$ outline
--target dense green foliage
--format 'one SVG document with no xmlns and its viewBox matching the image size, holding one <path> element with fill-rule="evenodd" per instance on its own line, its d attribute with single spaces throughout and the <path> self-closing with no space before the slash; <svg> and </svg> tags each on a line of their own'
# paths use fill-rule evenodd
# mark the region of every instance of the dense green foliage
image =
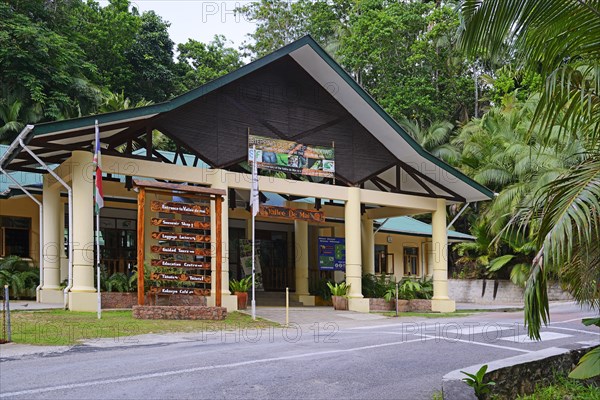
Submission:
<svg viewBox="0 0 600 400">
<path fill-rule="evenodd" d="M 0 260 L 0 287 L 2 291 L 1 295 L 4 296 L 4 286 L 8 284 L 10 296 L 14 296 L 18 298 L 22 291 L 26 289 L 34 289 L 39 283 L 39 270 L 30 266 L 28 262 L 17 256 L 9 256 Z"/>
<path fill-rule="evenodd" d="M 262 0 L 237 9 L 246 17 L 257 22 L 257 30 L 250 36 L 253 42 L 246 45 L 246 50 L 254 57 L 262 56 L 307 34 L 311 35 L 329 51 L 337 60 L 397 120 L 405 118 L 418 121 L 418 125 L 427 126 L 436 121 L 465 121 L 474 113 L 474 83 L 471 66 L 455 45 L 458 39 L 459 16 L 453 7 L 435 2 L 387 2 L 379 0 L 366 0 L 362 1 L 336 0 L 331 2 L 303 0 L 296 2 L 288 2 L 281 0 Z"/>
<path fill-rule="evenodd" d="M 59 0 L 51 2 L 40 0 L 8 0 L 0 4 L 0 143 L 9 143 L 26 124 L 64 119 L 164 101 L 185 92 L 234 69 L 241 65 L 241 53 L 227 46 L 227 40 L 221 36 L 208 45 L 192 41 L 179 47 L 180 57 L 174 60 L 175 44 L 170 38 L 167 30 L 170 24 L 152 11 L 141 13 L 127 0 L 110 0 L 108 5 L 101 7 L 96 1 L 70 0 Z"/>
</svg>

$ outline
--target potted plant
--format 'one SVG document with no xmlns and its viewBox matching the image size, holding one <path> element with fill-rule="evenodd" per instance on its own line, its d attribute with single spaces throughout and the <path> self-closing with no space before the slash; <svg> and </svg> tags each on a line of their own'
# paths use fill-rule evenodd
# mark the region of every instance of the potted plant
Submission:
<svg viewBox="0 0 600 400">
<path fill-rule="evenodd" d="M 333 305 L 335 310 L 348 310 L 348 302 L 347 295 L 350 289 L 350 285 L 348 285 L 344 282 L 333 284 L 331 282 L 327 282 L 327 286 L 328 286 L 331 292 Z"/>
<path fill-rule="evenodd" d="M 238 309 L 242 310 L 247 308 L 248 291 L 251 287 L 252 281 L 251 283 L 252 277 L 250 276 L 237 280 L 230 280 L 229 285 L 230 291 L 237 296 L 238 302 Z"/>
</svg>

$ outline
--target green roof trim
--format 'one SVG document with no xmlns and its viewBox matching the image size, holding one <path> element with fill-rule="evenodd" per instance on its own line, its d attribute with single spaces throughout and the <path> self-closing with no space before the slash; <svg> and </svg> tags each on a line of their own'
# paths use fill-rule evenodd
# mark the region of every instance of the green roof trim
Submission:
<svg viewBox="0 0 600 400">
<path fill-rule="evenodd" d="M 386 221 L 385 219 L 380 219 L 374 220 L 380 224 L 385 223 L 379 232 L 403 234 L 410 236 L 431 237 L 432 235 L 432 227 L 431 225 L 408 216 L 402 216 L 400 217 L 396 217 L 390 218 Z M 467 234 L 448 229 L 447 232 L 448 239 L 475 240 L 475 237 Z"/>
</svg>

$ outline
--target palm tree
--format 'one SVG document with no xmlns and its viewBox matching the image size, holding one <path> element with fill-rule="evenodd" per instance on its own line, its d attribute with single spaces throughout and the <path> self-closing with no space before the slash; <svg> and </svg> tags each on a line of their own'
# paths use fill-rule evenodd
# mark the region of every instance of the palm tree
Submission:
<svg viewBox="0 0 600 400">
<path fill-rule="evenodd" d="M 429 127 L 423 127 L 418 120 L 410 120 L 403 116 L 399 122 L 403 129 L 410 135 L 425 149 L 435 156 L 451 164 L 455 163 L 460 157 L 460 152 L 456 147 L 451 144 L 451 138 L 454 128 L 453 124 L 447 121 L 441 121 L 432 123 Z"/>
<path fill-rule="evenodd" d="M 536 195 L 539 200 L 525 207 L 518 217 L 511 220 L 512 225 L 519 228 L 536 226 L 532 233 L 540 250 L 534 260 L 526 289 L 526 320 L 530 336 L 538 338 L 541 324 L 548 322 L 549 314 L 546 280 L 549 273 L 554 271 L 578 301 L 596 309 L 600 308 L 600 288 L 598 289 L 600 228 L 600 99 L 600 0 L 463 0 L 461 10 L 464 21 L 462 43 L 469 54 L 491 58 L 508 44 L 514 56 L 524 67 L 540 72 L 545 81 L 535 113 L 534 122 L 540 122 L 543 136 L 549 140 L 555 135 L 575 135 L 584 141 L 586 152 L 580 162 L 542 188 Z"/>
<path fill-rule="evenodd" d="M 36 122 L 40 117 L 39 111 L 34 107 L 29 108 L 25 107 L 22 101 L 13 97 L 9 97 L 3 100 L 0 100 L 0 144 L 7 144 L 12 142 L 21 131 L 27 123 Z"/>
</svg>

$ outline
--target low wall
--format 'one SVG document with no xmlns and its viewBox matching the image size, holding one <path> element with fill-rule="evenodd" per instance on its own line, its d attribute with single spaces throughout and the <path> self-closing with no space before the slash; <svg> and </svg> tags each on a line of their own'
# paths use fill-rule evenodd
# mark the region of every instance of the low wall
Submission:
<svg viewBox="0 0 600 400">
<path fill-rule="evenodd" d="M 205 296 L 179 296 L 175 295 L 163 296 L 154 296 L 147 294 L 144 302 L 149 305 L 168 306 L 207 306 L 207 301 Z M 136 305 L 138 301 L 136 292 L 101 292 L 102 309 L 129 309 Z"/>
<path fill-rule="evenodd" d="M 431 311 L 431 300 L 417 299 L 412 300 L 398 300 L 398 312 L 427 312 Z M 369 311 L 378 311 L 382 312 L 387 311 L 395 311 L 394 301 L 387 301 L 382 298 L 369 298 Z"/>
<path fill-rule="evenodd" d="M 223 307 L 189 306 L 133 306 L 133 317 L 139 319 L 159 319 L 182 320 L 222 320 L 226 318 L 227 314 L 227 309 Z"/>
<path fill-rule="evenodd" d="M 483 304 L 522 304 L 524 300 L 524 289 L 514 284 L 508 280 L 488 280 L 478 279 L 474 280 L 462 279 L 448 279 L 448 296 L 457 302 Z M 548 286 L 548 295 L 550 301 L 565 301 L 572 300 L 572 297 L 561 289 L 559 285 L 555 283 Z M 495 282 L 497 282 L 496 294 L 494 298 Z"/>
<path fill-rule="evenodd" d="M 541 386 L 551 384 L 556 374 L 565 376 L 576 366 L 582 356 L 599 345 L 595 342 L 587 344 L 575 344 L 559 348 L 555 347 L 488 363 L 488 369 L 483 382 L 496 382 L 487 397 L 501 400 L 508 399 L 514 399 L 519 396 L 531 394 L 535 389 L 536 385 Z M 477 400 L 473 389 L 461 380 L 466 377 L 460 370 L 470 373 L 476 373 L 482 365 L 481 364 L 458 370 L 453 371 L 443 377 L 442 390 L 444 400 Z"/>
</svg>

